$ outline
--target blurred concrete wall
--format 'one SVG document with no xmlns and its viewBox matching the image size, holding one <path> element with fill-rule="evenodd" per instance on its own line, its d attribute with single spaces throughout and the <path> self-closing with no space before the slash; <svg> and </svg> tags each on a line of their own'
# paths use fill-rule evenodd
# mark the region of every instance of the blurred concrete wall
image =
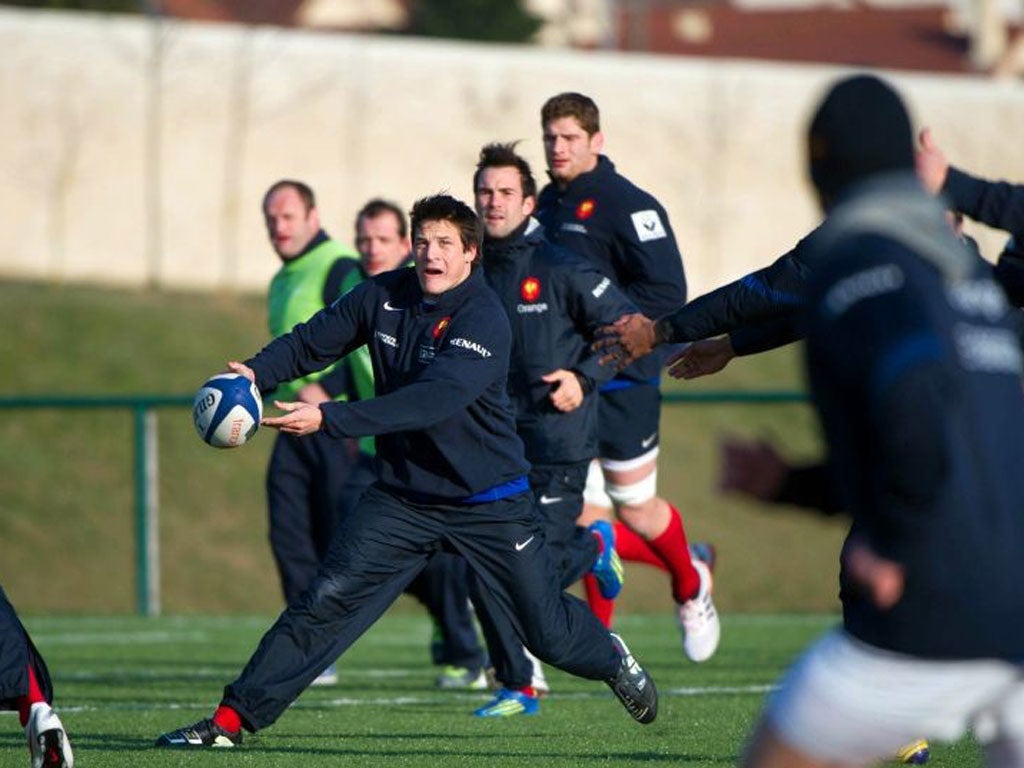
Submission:
<svg viewBox="0 0 1024 768">
<path fill-rule="evenodd" d="M 544 177 L 538 111 L 546 96 L 568 89 L 589 93 L 601 106 L 607 153 L 627 176 L 662 199 L 681 243 L 693 296 L 775 258 L 815 224 L 818 217 L 804 178 L 802 137 L 807 117 L 825 86 L 842 71 L 833 68 L 716 61 L 308 33 L 269 28 L 156 22 L 140 18 L 6 9 L 0 12 L 0 104 L 0 209 L 6 235 L 0 241 L 0 277 L 261 292 L 277 264 L 264 235 L 260 211 L 261 194 L 272 181 L 285 176 L 304 179 L 316 189 L 326 227 L 339 239 L 350 239 L 353 214 L 367 197 L 384 194 L 407 207 L 418 197 L 445 189 L 468 200 L 477 149 L 487 141 L 523 139 L 521 149 Z M 1024 181 L 1024 85 L 970 78 L 893 75 L 920 124 L 930 124 L 952 160 L 981 174 Z M 982 231 L 982 247 L 994 258 L 1004 237 Z"/>
</svg>

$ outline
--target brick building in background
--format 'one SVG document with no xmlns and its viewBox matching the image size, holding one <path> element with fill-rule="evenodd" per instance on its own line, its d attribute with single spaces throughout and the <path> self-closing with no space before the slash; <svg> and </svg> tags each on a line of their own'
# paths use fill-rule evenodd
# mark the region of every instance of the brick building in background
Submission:
<svg viewBox="0 0 1024 768">
<path fill-rule="evenodd" d="M 850 65 L 925 72 L 1018 75 L 1024 74 L 1024 37 L 1021 0 L 962 0 L 943 3 L 936 0 L 629 0 L 522 0 L 525 10 L 544 20 L 536 42 L 546 46 L 613 49 L 674 55 Z M 223 21 L 351 32 L 400 33 L 408 27 L 410 0 L 164 0 L 157 4 L 167 17 L 195 20 Z"/>
</svg>

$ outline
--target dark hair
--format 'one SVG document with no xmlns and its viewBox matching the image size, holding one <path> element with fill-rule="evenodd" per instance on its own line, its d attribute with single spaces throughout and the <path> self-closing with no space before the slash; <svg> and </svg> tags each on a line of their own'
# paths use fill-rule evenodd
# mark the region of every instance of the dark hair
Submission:
<svg viewBox="0 0 1024 768">
<path fill-rule="evenodd" d="M 407 236 L 408 232 L 407 221 L 404 211 L 394 202 L 380 198 L 372 198 L 358 212 L 355 219 L 355 227 L 358 232 L 359 222 L 364 218 L 373 219 L 386 214 L 393 214 L 398 222 L 398 235 L 403 238 Z"/>
<path fill-rule="evenodd" d="M 482 227 L 476 214 L 469 206 L 453 197 L 443 193 L 416 200 L 410 213 L 411 227 L 414 237 L 426 221 L 448 221 L 455 225 L 459 232 L 464 250 L 474 245 L 479 252 L 482 236 Z"/>
<path fill-rule="evenodd" d="M 316 207 L 316 202 L 313 190 L 306 184 L 297 180 L 287 179 L 283 179 L 274 183 L 266 192 L 263 198 L 262 207 L 265 213 L 269 199 L 280 190 L 287 188 L 291 188 L 295 190 L 302 200 L 307 212 Z"/>
<path fill-rule="evenodd" d="M 524 198 L 536 197 L 537 186 L 528 162 L 514 151 L 518 142 L 510 143 L 491 143 L 486 145 L 481 149 L 473 180 L 474 191 L 483 171 L 488 168 L 514 167 L 519 173 Z"/>
<path fill-rule="evenodd" d="M 585 95 L 574 92 L 566 92 L 554 96 L 548 99 L 541 109 L 541 124 L 543 128 L 554 120 L 565 117 L 572 117 L 576 119 L 584 131 L 591 137 L 600 131 L 600 117 L 598 108 L 595 102 Z"/>
<path fill-rule="evenodd" d="M 842 79 L 832 86 L 816 111 L 809 127 L 808 136 L 809 167 L 811 178 L 823 201 L 832 201 L 848 185 L 875 174 L 902 170 L 914 171 L 914 140 L 910 117 L 899 95 L 889 84 L 872 75 L 857 75 Z"/>
</svg>

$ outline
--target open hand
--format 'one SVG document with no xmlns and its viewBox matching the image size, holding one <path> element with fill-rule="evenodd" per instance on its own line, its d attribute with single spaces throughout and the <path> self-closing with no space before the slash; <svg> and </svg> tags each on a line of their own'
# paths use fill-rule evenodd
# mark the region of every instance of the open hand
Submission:
<svg viewBox="0 0 1024 768">
<path fill-rule="evenodd" d="M 284 416 L 266 417 L 261 420 L 262 425 L 276 429 L 284 433 L 300 436 L 314 433 L 321 428 L 323 420 L 322 412 L 318 406 L 302 402 L 293 402 L 275 401 L 274 406 L 285 412 Z"/>
<path fill-rule="evenodd" d="M 673 355 L 667 360 L 668 374 L 672 377 L 678 379 L 693 379 L 716 373 L 724 368 L 735 356 L 731 342 L 728 336 L 701 340 L 690 344 L 679 352 Z"/>
</svg>

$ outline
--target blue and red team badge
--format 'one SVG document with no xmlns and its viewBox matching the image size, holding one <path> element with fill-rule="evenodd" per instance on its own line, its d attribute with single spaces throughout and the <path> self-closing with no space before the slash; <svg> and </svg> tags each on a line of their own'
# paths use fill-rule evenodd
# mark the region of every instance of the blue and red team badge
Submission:
<svg viewBox="0 0 1024 768">
<path fill-rule="evenodd" d="M 445 316 L 437 322 L 432 330 L 432 337 L 436 340 L 444 333 L 450 322 L 450 316 Z"/>
<path fill-rule="evenodd" d="M 520 289 L 521 296 L 524 301 L 533 302 L 539 298 L 541 287 L 540 281 L 536 278 L 531 276 L 524 279 L 521 284 Z"/>
<path fill-rule="evenodd" d="M 596 204 L 595 200 L 589 198 L 582 201 L 576 208 L 575 215 L 578 220 L 585 220 L 591 217 L 594 213 L 596 209 Z"/>
</svg>

